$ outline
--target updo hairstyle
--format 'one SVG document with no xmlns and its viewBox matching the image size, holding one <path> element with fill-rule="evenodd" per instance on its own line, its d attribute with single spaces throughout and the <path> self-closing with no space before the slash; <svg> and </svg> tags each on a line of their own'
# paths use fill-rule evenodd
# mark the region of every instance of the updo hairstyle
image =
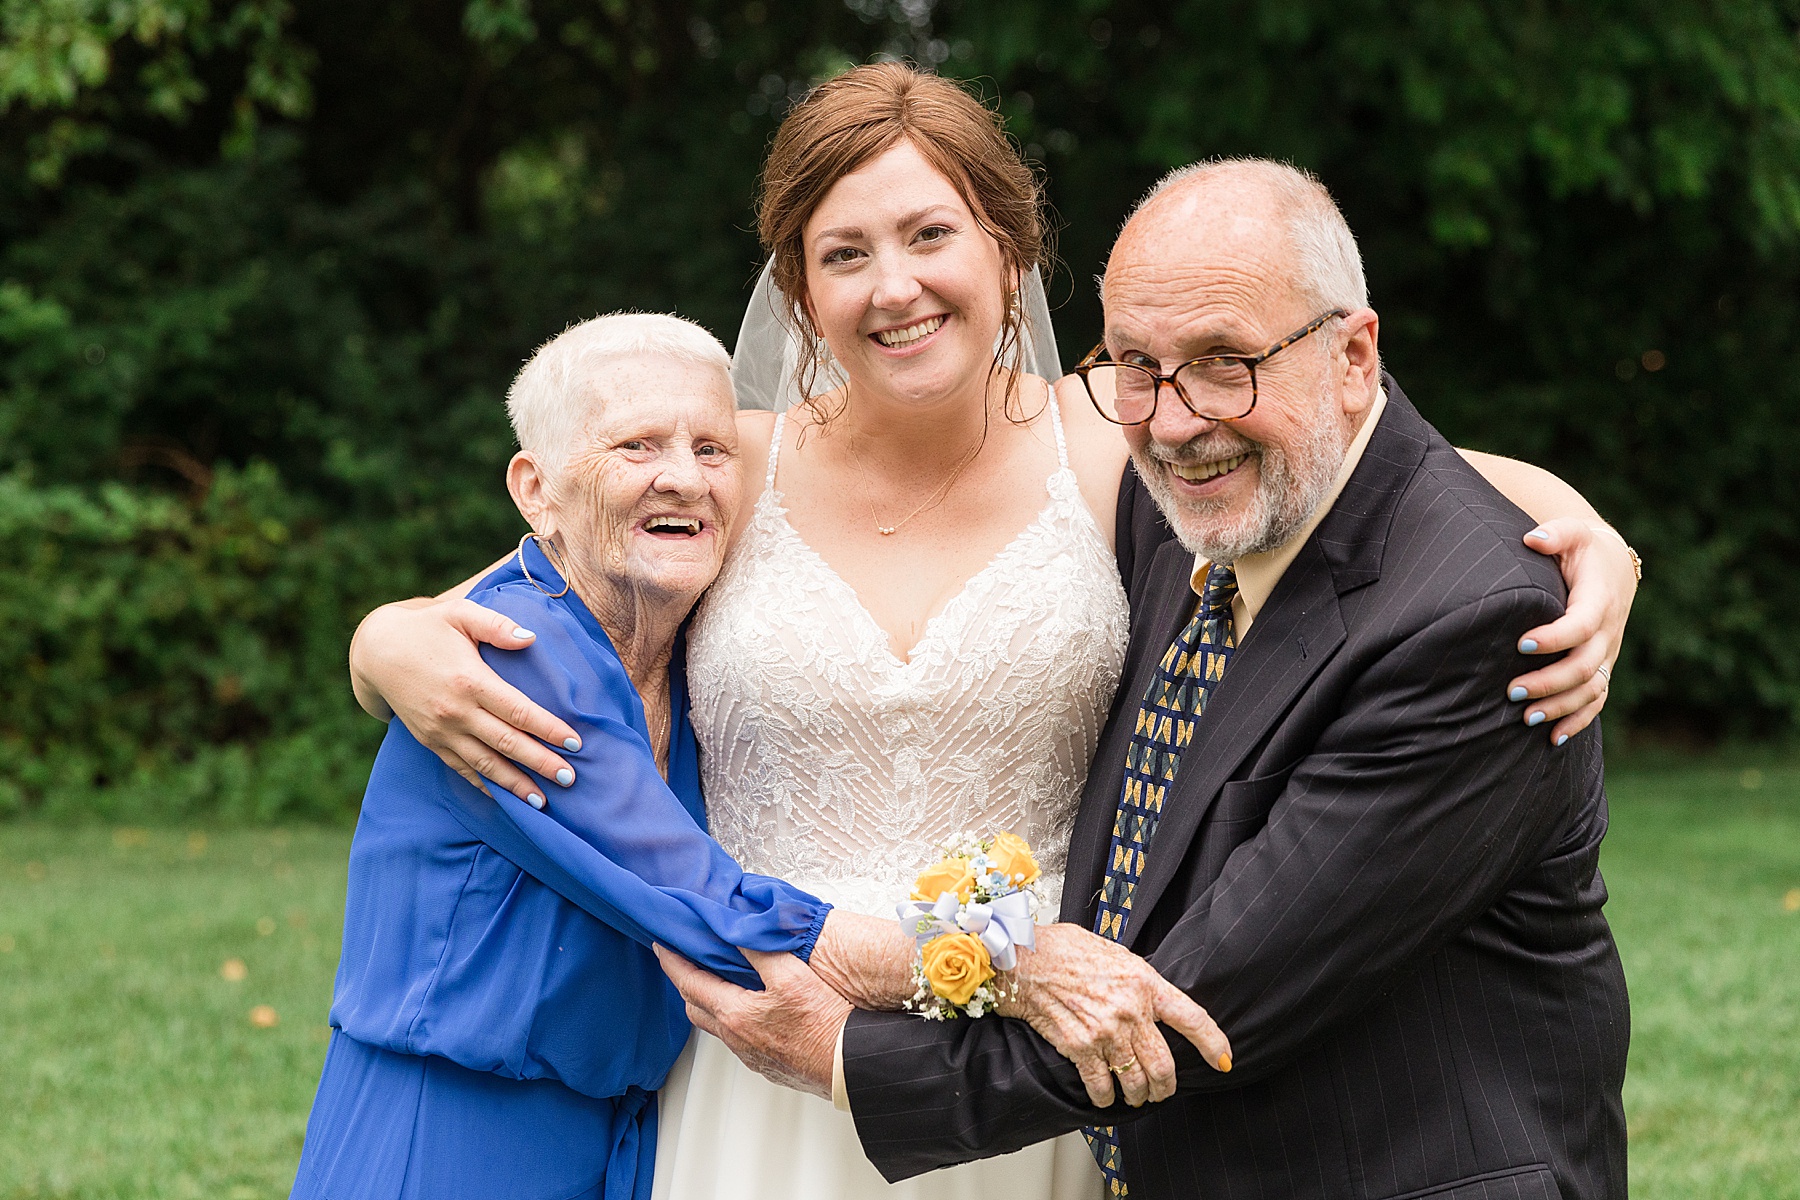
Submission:
<svg viewBox="0 0 1800 1200">
<path fill-rule="evenodd" d="M 1007 274 L 1023 277 L 1044 262 L 1050 252 L 1041 184 L 1005 132 L 1001 116 L 952 82 L 904 63 L 885 62 L 856 67 L 814 88 L 781 122 L 761 176 L 757 206 L 759 236 L 772 261 L 772 279 L 785 299 L 801 342 L 795 381 L 805 405 L 821 424 L 829 419 L 814 392 L 821 366 L 820 339 L 805 309 L 806 278 L 803 228 L 832 185 L 906 139 L 954 186 L 980 226 L 999 243 Z M 1007 307 L 992 369 L 997 370 L 1021 346 L 1024 320 L 1016 294 Z M 1017 394 L 1017 371 L 1010 378 L 1005 402 L 1009 413 Z"/>
</svg>

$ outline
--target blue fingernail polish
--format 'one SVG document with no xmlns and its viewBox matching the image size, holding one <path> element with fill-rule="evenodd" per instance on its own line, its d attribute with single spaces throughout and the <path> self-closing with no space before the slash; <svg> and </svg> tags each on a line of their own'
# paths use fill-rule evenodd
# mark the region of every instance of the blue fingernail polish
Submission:
<svg viewBox="0 0 1800 1200">
<path fill-rule="evenodd" d="M 1545 714 L 1540 711 L 1534 711 L 1527 717 L 1526 722 L 1528 726 L 1534 727 L 1542 723 L 1545 719 Z"/>
<path fill-rule="evenodd" d="M 535 638 L 535 633 L 522 627 L 516 627 L 512 632 L 513 637 L 527 640 Z"/>
<path fill-rule="evenodd" d="M 1528 698 L 1528 691 L 1523 685 L 1513 687 L 1509 692 L 1509 700 L 1516 702 L 1521 702 Z"/>
<path fill-rule="evenodd" d="M 1525 536 L 1528 538 L 1538 540 L 1548 540 L 1550 535 L 1547 531 L 1540 528 L 1532 531 Z"/>
<path fill-rule="evenodd" d="M 1569 739 L 1569 734 L 1561 734 L 1556 741 L 1556 746 L 1560 747 L 1566 743 Z"/>
<path fill-rule="evenodd" d="M 571 786 L 574 781 L 574 772 L 570 769 L 565 767 L 558 770 L 555 775 L 556 782 L 565 787 Z"/>
<path fill-rule="evenodd" d="M 543 796 L 536 793 L 531 793 L 526 798 L 527 802 L 536 809 L 542 811 L 546 806 L 546 802 Z"/>
<path fill-rule="evenodd" d="M 564 740 L 563 744 L 566 750 L 573 752 L 578 752 L 582 746 L 579 738 L 571 737 Z"/>
<path fill-rule="evenodd" d="M 1519 647 L 1520 653 L 1530 654 L 1535 653 L 1538 649 L 1538 643 L 1533 639 L 1527 638 L 1521 640 Z"/>
</svg>

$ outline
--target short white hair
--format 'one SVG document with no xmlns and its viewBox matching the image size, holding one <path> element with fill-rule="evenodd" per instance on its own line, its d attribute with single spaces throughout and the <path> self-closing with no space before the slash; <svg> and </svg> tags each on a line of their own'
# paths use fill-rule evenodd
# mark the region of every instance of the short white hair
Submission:
<svg viewBox="0 0 1800 1200">
<path fill-rule="evenodd" d="M 1163 176 L 1132 209 L 1126 223 L 1159 196 L 1181 184 L 1201 181 L 1216 175 L 1247 177 L 1264 184 L 1281 202 L 1297 269 L 1295 284 L 1309 304 L 1321 310 L 1340 308 L 1350 312 L 1368 306 L 1368 292 L 1362 259 L 1354 236 L 1331 194 L 1314 174 L 1286 162 L 1250 157 L 1224 157 L 1180 167 Z"/>
<path fill-rule="evenodd" d="M 606 399 L 587 384 L 599 368 L 626 357 L 655 356 L 717 369 L 730 396 L 730 356 L 716 337 L 698 324 L 673 315 L 623 312 L 600 316 L 572 326 L 539 348 L 518 374 L 507 394 L 507 411 L 519 445 L 552 471 L 566 461 L 582 430 Z"/>
</svg>

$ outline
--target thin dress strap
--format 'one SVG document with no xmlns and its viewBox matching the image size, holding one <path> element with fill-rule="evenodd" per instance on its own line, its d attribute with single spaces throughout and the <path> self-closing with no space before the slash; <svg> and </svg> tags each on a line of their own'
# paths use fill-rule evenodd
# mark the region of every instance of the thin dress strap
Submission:
<svg viewBox="0 0 1800 1200">
<path fill-rule="evenodd" d="M 1063 424 L 1061 420 L 1059 403 L 1052 386 L 1047 381 L 1048 403 L 1051 413 L 1060 469 L 1069 468 Z"/>
<path fill-rule="evenodd" d="M 773 493 L 779 454 L 783 432 L 785 411 L 776 414 L 768 456 L 765 481 L 765 491 Z"/>
</svg>

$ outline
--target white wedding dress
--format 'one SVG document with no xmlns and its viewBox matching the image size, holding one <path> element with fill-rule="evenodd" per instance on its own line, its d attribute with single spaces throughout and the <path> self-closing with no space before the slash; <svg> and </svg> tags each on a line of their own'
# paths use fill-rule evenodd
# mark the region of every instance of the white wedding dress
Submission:
<svg viewBox="0 0 1800 1200">
<path fill-rule="evenodd" d="M 688 680 L 711 831 L 747 870 L 782 877 L 852 911 L 889 916 L 937 844 L 958 832 L 1015 831 L 1030 840 L 1045 870 L 1048 921 L 1056 914 L 1070 833 L 1092 753 L 1118 683 L 1127 639 L 1127 604 L 1112 555 L 1069 470 L 1060 415 L 1049 404 L 1059 459 L 1042 512 L 930 621 L 906 662 L 854 592 L 792 528 L 775 485 L 784 421 L 777 417 L 764 488 L 747 528 L 696 614 L 688 645 Z M 740 1064 L 721 1042 L 697 1030 L 662 1091 L 654 1190 L 655 1200 L 839 1200 L 852 1197 L 1006 1196 L 1011 1200 L 1098 1200 L 1101 1176 L 1079 1134 L 889 1186 L 864 1156 L 851 1118 L 826 1100 L 773 1085 Z"/>
</svg>

